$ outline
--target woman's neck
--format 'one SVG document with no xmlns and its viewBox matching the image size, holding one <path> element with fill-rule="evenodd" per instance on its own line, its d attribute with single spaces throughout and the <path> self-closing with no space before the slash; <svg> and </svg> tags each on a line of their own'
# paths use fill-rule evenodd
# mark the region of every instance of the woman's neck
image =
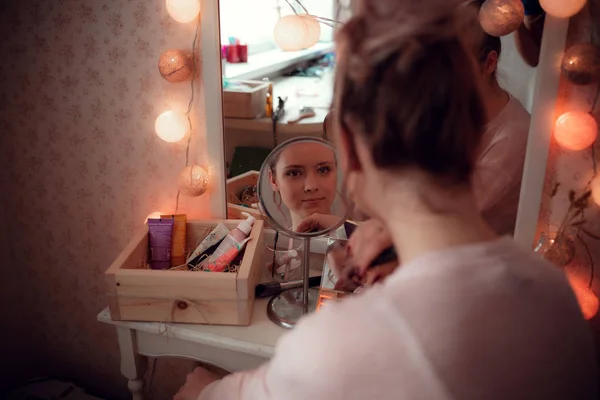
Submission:
<svg viewBox="0 0 600 400">
<path fill-rule="evenodd" d="M 403 263 L 407 263 L 423 255 L 448 248 L 493 240 L 496 236 L 484 221 L 480 214 L 476 205 L 474 196 L 469 188 L 451 193 L 431 192 L 426 196 L 413 195 L 404 193 L 397 196 L 391 194 L 385 201 L 388 206 L 381 209 L 389 210 L 385 220 L 392 237 L 393 241 Z M 414 207 L 406 207 L 407 204 L 414 204 Z M 406 199 L 412 195 L 414 199 Z"/>
<path fill-rule="evenodd" d="M 483 95 L 483 100 L 486 111 L 487 121 L 488 124 L 494 120 L 502 111 L 506 106 L 510 100 L 510 96 L 499 84 L 495 77 L 490 79 L 492 79 L 490 83 L 486 89 Z"/>
</svg>

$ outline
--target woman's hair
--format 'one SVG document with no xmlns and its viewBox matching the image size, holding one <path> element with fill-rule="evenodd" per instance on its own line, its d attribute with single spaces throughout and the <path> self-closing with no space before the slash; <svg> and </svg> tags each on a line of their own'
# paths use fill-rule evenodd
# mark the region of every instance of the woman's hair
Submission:
<svg viewBox="0 0 600 400">
<path fill-rule="evenodd" d="M 502 51 L 502 46 L 501 39 L 498 37 L 490 35 L 485 32 L 481 29 L 481 35 L 482 39 L 476 48 L 478 61 L 482 63 L 486 61 L 488 56 L 491 52 L 496 52 L 499 59 Z M 476 8 L 478 12 L 485 1 L 486 0 L 474 0 L 472 4 L 477 7 Z"/>
<path fill-rule="evenodd" d="M 404 168 L 418 168 L 443 181 L 451 183 L 468 183 L 474 166 L 477 148 L 485 125 L 485 113 L 474 77 L 475 64 L 472 50 L 475 45 L 474 24 L 479 24 L 475 8 L 460 6 L 457 0 L 359 0 L 357 12 L 341 29 L 337 38 L 340 57 L 336 83 L 335 115 L 338 123 L 348 135 L 351 145 L 350 162 L 357 159 L 354 144 L 355 136 L 360 136 L 369 148 L 373 161 L 379 169 L 398 170 Z"/>
</svg>

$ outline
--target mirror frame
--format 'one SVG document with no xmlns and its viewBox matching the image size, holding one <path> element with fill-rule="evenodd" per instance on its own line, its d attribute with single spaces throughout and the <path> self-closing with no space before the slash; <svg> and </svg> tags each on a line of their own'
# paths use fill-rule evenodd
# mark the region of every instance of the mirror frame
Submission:
<svg viewBox="0 0 600 400">
<path fill-rule="evenodd" d="M 531 250 L 535 238 L 553 128 L 561 73 L 560 64 L 566 43 L 569 20 L 556 18 L 548 15 L 546 17 L 534 92 L 530 129 L 514 240 L 526 249 Z M 201 47 L 202 81 L 206 137 L 206 152 L 209 164 L 212 168 L 212 188 L 210 192 L 210 213 L 213 218 L 225 219 L 227 210 L 225 157 L 224 150 L 224 135 L 222 113 L 222 73 L 221 69 L 219 0 L 201 0 L 201 24 L 202 34 Z"/>
<path fill-rule="evenodd" d="M 569 23 L 569 19 L 561 19 L 546 15 L 537 73 L 532 104 L 531 121 L 522 182 L 519 205 L 514 238 L 517 243 L 527 250 L 531 250 L 535 240 L 547 168 L 547 164 L 554 126 L 556 105 L 558 98 L 562 59 L 566 45 Z"/>
</svg>

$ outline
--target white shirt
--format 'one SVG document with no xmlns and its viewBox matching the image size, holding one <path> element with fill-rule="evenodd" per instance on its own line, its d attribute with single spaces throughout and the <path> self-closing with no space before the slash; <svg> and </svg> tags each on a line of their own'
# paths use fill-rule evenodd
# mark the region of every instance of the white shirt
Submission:
<svg viewBox="0 0 600 400">
<path fill-rule="evenodd" d="M 257 370 L 235 374 L 212 384 L 201 394 L 199 400 L 320 400 L 384 400 L 388 399 L 419 400 L 563 400 L 596 399 L 596 370 L 591 332 L 582 317 L 575 298 L 563 273 L 551 264 L 520 248 L 509 238 L 457 248 L 429 254 L 399 268 L 384 282 L 359 295 L 328 306 L 301 321 L 298 326 L 279 341 L 274 359 Z"/>
</svg>

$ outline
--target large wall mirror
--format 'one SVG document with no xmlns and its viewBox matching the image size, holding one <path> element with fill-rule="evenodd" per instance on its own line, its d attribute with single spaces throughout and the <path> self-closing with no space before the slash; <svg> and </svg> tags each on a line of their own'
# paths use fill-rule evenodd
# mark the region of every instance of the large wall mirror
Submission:
<svg viewBox="0 0 600 400">
<path fill-rule="evenodd" d="M 327 139 L 326 118 L 331 106 L 335 68 L 334 30 L 327 21 L 332 20 L 342 22 L 351 16 L 351 2 L 347 0 L 304 0 L 301 5 L 291 0 L 265 0 L 249 2 L 245 0 L 219 0 L 219 8 L 223 110 L 222 118 L 223 150 L 225 162 L 227 210 L 229 218 L 238 218 L 241 212 L 258 202 L 252 189 L 256 182 L 262 163 L 276 146 L 288 140 L 303 136 L 310 136 Z M 483 139 L 475 187 L 486 218 L 500 234 L 510 234 L 514 231 L 528 135 L 536 69 L 527 65 L 517 50 L 519 37 L 514 33 L 500 39 L 489 35 L 473 52 L 481 64 L 475 78 L 482 83 L 484 105 L 492 117 Z M 307 12 L 324 18 L 319 26 L 318 38 L 313 38 L 311 47 L 297 49 L 292 32 L 297 32 L 292 20 L 289 26 L 280 27 L 286 17 Z M 498 175 L 498 163 L 503 163 L 502 174 Z M 509 162 L 506 158 L 506 152 L 513 153 Z M 513 148 L 507 150 L 508 141 Z"/>
</svg>

